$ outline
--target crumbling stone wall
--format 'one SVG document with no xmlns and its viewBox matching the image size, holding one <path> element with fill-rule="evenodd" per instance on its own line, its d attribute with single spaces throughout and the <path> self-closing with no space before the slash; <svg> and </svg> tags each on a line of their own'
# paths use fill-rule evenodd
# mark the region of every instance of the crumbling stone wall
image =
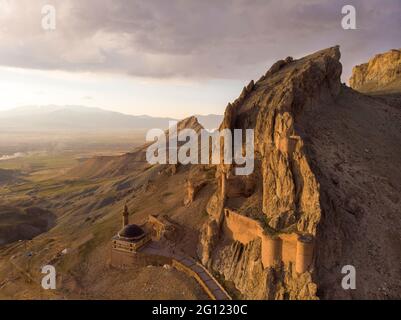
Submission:
<svg viewBox="0 0 401 320">
<path fill-rule="evenodd" d="M 313 259 L 313 238 L 306 236 L 300 236 L 294 233 L 290 234 L 270 235 L 266 233 L 258 221 L 252 219 L 225 208 L 223 228 L 225 234 L 228 238 L 246 245 L 255 240 L 261 239 L 261 260 L 264 268 L 275 266 L 282 262 L 287 265 L 291 263 L 295 265 L 295 268 L 298 273 L 304 273 L 311 267 Z"/>
</svg>

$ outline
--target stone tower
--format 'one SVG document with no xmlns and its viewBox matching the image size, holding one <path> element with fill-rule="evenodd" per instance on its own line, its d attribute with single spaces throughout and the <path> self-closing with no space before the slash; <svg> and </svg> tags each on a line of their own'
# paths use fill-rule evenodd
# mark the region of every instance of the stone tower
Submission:
<svg viewBox="0 0 401 320">
<path fill-rule="evenodd" d="M 129 224 L 129 217 L 128 219 L 129 214 L 127 204 L 124 205 L 123 218 L 123 226 L 122 226 L 123 228 Z"/>
</svg>

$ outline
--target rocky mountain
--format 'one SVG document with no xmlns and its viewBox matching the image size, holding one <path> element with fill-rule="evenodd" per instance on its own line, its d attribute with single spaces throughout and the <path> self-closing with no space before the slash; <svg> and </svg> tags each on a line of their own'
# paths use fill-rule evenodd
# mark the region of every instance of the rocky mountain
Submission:
<svg viewBox="0 0 401 320">
<path fill-rule="evenodd" d="M 352 75 L 349 81 L 351 87 L 356 90 L 361 92 L 378 93 L 384 93 L 399 92 L 401 87 L 401 49 L 394 49 L 387 52 L 375 55 L 369 62 L 353 67 Z"/>
<path fill-rule="evenodd" d="M 238 99 L 228 105 L 219 129 L 254 129 L 255 139 L 254 172 L 247 176 L 235 176 L 236 165 L 212 165 L 148 164 L 145 156 L 148 143 L 122 156 L 98 157 L 84 160 L 76 167 L 60 176 L 38 182 L 22 181 L 18 186 L 0 194 L 6 218 L 11 211 L 18 213 L 23 226 L 27 208 L 38 208 L 51 213 L 57 226 L 49 230 L 45 229 L 27 244 L 17 242 L 0 248 L 1 261 L 10 261 L 19 265 L 27 265 L 26 251 L 32 252 L 33 259 L 29 260 L 33 276 L 40 280 L 40 267 L 46 261 L 56 266 L 60 280 L 58 290 L 49 294 L 51 298 L 79 299 L 130 298 L 142 299 L 166 297 L 183 298 L 202 298 L 195 283 L 162 266 L 140 267 L 124 270 L 109 267 L 110 239 L 121 229 L 121 209 L 127 204 L 130 223 L 141 224 L 152 214 L 161 214 L 176 227 L 176 233 L 164 243 L 205 265 L 235 299 L 380 299 L 401 298 L 400 260 L 401 234 L 400 206 L 401 178 L 401 108 L 391 96 L 399 93 L 374 95 L 361 93 L 340 83 L 341 68 L 339 47 L 332 47 L 299 59 L 288 58 L 278 61 L 257 82 L 251 81 L 243 90 Z M 28 286 L 11 263 L 0 263 L 0 274 L 5 278 L 0 297 L 36 298 L 38 290 L 34 285 Z M 344 290 L 342 284 L 344 266 L 354 266 L 356 271 L 356 290 Z M 179 129 L 192 128 L 198 132 L 203 127 L 195 117 L 189 117 L 178 124 Z M 60 253 L 67 248 L 68 254 Z"/>
<path fill-rule="evenodd" d="M 400 194 L 401 136 L 401 111 L 378 99 L 363 95 L 341 84 L 340 77 L 342 70 L 339 47 L 333 47 L 296 60 L 290 57 L 277 62 L 256 82 L 251 81 L 243 90 L 239 98 L 227 106 L 221 129 L 255 129 L 255 171 L 250 177 L 234 177 L 232 165 L 219 165 L 217 169 L 217 190 L 208 203 L 209 220 L 203 227 L 198 254 L 204 264 L 235 285 L 245 299 L 379 298 L 400 297 L 401 285 L 399 278 L 399 249 L 401 245 Z M 296 271 L 296 264 L 291 261 L 292 247 L 288 239 L 293 234 L 309 237 L 314 245 L 313 263 L 308 270 Z M 263 264 L 264 252 L 261 248 L 266 234 L 267 239 L 281 238 L 282 256 L 274 266 L 267 267 Z M 341 268 L 347 265 L 355 266 L 358 278 L 357 290 L 344 290 L 341 285 Z M 374 83 L 378 87 L 394 82 L 399 74 L 395 70 Z M 262 241 L 257 227 L 250 227 L 257 220 L 263 229 Z M 351 82 L 365 83 L 373 74 Z M 230 222 L 231 211 L 239 222 Z M 249 239 L 243 240 L 244 232 L 250 232 Z M 369 74 L 381 68 L 368 68 Z M 381 57 L 374 63 L 381 65 Z M 395 51 L 389 55 L 400 54 Z"/>
<path fill-rule="evenodd" d="M 387 52 L 379 54 L 374 57 L 368 62 L 355 67 L 354 67 L 352 75 L 349 81 L 351 87 L 355 90 L 373 96 L 377 99 L 379 99 L 384 103 L 401 109 L 401 50 L 394 49 Z"/>
</svg>

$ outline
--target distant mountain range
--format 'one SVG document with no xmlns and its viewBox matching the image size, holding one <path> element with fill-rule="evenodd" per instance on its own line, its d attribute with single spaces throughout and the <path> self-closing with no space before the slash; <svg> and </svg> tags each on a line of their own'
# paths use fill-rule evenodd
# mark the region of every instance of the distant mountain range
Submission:
<svg viewBox="0 0 401 320">
<path fill-rule="evenodd" d="M 168 121 L 177 120 L 181 120 L 164 117 L 153 117 L 145 115 L 134 116 L 102 109 L 82 106 L 63 106 L 50 105 L 46 106 L 26 106 L 0 112 L 0 127 L 2 131 L 9 130 L 39 131 L 46 130 L 110 130 L 133 129 L 142 129 L 159 128 L 164 129 L 168 127 Z M 222 115 L 209 114 L 211 115 L 196 115 L 199 121 L 205 128 L 212 129 L 217 128 L 220 124 L 223 117 Z"/>
</svg>

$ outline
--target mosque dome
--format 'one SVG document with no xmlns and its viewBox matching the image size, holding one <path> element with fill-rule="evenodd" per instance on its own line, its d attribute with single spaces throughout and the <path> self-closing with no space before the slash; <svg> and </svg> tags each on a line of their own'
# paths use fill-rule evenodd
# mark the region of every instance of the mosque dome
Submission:
<svg viewBox="0 0 401 320">
<path fill-rule="evenodd" d="M 145 233 L 143 229 L 137 225 L 133 224 L 131 224 L 126 226 L 118 233 L 118 237 L 121 238 L 129 240 L 138 240 L 144 237 L 145 235 Z"/>
</svg>

